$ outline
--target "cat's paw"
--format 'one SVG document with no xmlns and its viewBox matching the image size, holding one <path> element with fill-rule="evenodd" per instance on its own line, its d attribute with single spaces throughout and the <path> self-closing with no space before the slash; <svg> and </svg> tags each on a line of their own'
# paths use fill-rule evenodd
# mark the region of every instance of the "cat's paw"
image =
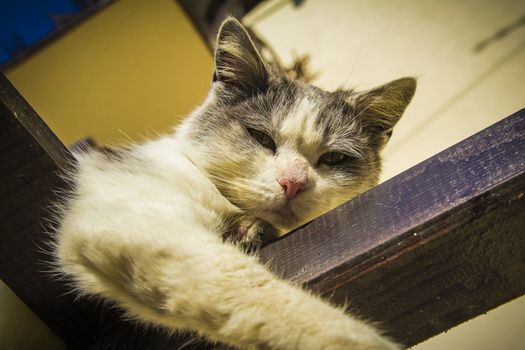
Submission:
<svg viewBox="0 0 525 350">
<path fill-rule="evenodd" d="M 248 248 L 259 248 L 263 243 L 267 243 L 276 237 L 277 230 L 269 223 L 250 214 L 246 213 L 237 215 L 229 220 L 228 227 L 223 237 L 228 240 L 238 243 L 242 246 Z"/>
</svg>

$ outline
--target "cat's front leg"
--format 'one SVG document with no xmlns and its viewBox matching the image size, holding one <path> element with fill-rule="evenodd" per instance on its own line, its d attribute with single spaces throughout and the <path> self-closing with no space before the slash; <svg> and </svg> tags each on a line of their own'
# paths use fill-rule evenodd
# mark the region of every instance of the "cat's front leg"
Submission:
<svg viewBox="0 0 525 350">
<path fill-rule="evenodd" d="M 224 239 L 233 243 L 238 243 L 243 247 L 249 249 L 254 248 L 258 248 L 263 244 L 267 243 L 277 238 L 278 230 L 269 223 L 262 219 L 258 218 L 247 212 L 240 211 L 231 215 L 225 219 L 225 223 L 222 235 Z"/>
<path fill-rule="evenodd" d="M 317 350 L 390 350 L 399 349 L 396 345 L 383 338 L 370 326 L 346 315 L 343 310 L 331 306 L 320 299 L 276 277 L 257 261 L 256 257 L 244 254 L 235 246 L 226 243 L 203 228 L 193 227 L 186 233 L 163 233 L 161 225 L 149 235 L 142 234 L 135 225 L 127 232 L 114 231 L 115 227 L 107 230 L 87 233 L 63 231 L 58 250 L 58 254 L 62 268 L 75 278 L 81 291 L 103 296 L 116 302 L 135 318 L 175 330 L 188 329 L 213 340 L 246 349 Z"/>
</svg>

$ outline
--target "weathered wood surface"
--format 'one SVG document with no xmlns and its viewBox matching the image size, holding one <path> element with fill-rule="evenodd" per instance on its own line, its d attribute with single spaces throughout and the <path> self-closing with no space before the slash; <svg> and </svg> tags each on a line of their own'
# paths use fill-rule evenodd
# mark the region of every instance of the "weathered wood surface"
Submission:
<svg viewBox="0 0 525 350">
<path fill-rule="evenodd" d="M 52 324 L 52 320 L 46 316 L 65 311 L 56 307 L 54 299 L 65 291 L 63 287 L 46 279 L 41 279 L 38 272 L 50 269 L 45 263 L 50 258 L 40 250 L 45 247 L 45 238 L 42 232 L 43 219 L 47 207 L 53 197 L 52 188 L 64 187 L 63 183 L 57 175 L 58 168 L 67 164 L 68 152 L 26 102 L 17 94 L 4 77 L 0 74 L 0 162 L 1 166 L 0 177 L 1 188 L 0 213 L 0 278 L 14 290 L 18 296 L 48 324 Z"/>
<path fill-rule="evenodd" d="M 59 172 L 73 161 L 69 152 L 4 76 L 0 74 L 0 262 L 0 278 L 72 349 L 174 349 L 180 340 L 172 339 L 153 330 L 143 330 L 139 327 L 123 320 L 120 311 L 106 307 L 99 302 L 83 298 L 78 300 L 65 283 L 53 277 L 50 272 L 49 242 L 53 239 L 45 232 L 49 229 L 50 205 L 56 198 L 54 190 L 65 190 L 69 185 L 60 179 Z"/>
<path fill-rule="evenodd" d="M 525 111 L 520 112 L 388 181 L 289 235 L 263 248 L 260 255 L 265 261 L 271 260 L 277 273 L 329 296 L 335 301 L 351 300 L 353 311 L 383 323 L 392 336 L 409 346 L 525 293 L 525 258 L 524 155 Z M 73 349 L 171 349 L 182 340 L 171 339 L 159 331 L 145 330 L 121 319 L 119 310 L 103 308 L 98 302 L 83 299 L 75 300 L 65 284 L 54 279 L 45 271 L 49 256 L 40 249 L 49 238 L 42 232 L 48 212 L 46 208 L 54 197 L 53 190 L 68 187 L 56 173 L 71 162 L 70 154 L 5 78 L 0 75 L 0 175 L 2 200 L 0 206 L 0 278 Z M 203 349 L 203 345 L 194 344 L 184 349 Z"/>
<path fill-rule="evenodd" d="M 413 345 L 525 293 L 525 109 L 421 163 L 314 221 L 297 232 L 267 246 L 261 252 L 263 260 L 270 261 L 280 275 L 328 296 L 335 302 L 351 301 L 351 310 L 367 318 L 381 322 L 392 337 L 407 345 Z"/>
</svg>

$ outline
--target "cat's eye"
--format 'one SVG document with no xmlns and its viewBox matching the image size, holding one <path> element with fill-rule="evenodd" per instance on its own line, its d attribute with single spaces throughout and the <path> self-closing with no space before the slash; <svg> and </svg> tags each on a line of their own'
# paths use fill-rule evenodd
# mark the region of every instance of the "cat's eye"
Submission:
<svg viewBox="0 0 525 350">
<path fill-rule="evenodd" d="M 254 139 L 264 147 L 269 149 L 273 151 L 275 151 L 276 147 L 274 141 L 266 134 L 260 131 L 253 129 L 248 128 L 247 130 Z"/>
<path fill-rule="evenodd" d="M 344 162 L 349 158 L 346 154 L 339 152 L 328 152 L 322 155 L 321 155 L 319 159 L 318 164 L 323 164 L 327 165 L 332 166 L 338 165 Z"/>
</svg>

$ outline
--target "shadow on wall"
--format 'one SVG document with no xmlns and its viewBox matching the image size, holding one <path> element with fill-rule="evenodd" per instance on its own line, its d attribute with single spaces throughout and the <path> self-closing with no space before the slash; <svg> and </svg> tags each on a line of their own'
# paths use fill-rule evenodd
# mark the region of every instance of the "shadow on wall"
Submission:
<svg viewBox="0 0 525 350">
<path fill-rule="evenodd" d="M 62 341 L 10 290 L 1 280 L 0 282 L 0 305 L 1 309 L 0 318 L 0 349 L 5 350 L 27 350 L 31 349 L 48 350 L 60 350 L 66 348 Z"/>
</svg>

